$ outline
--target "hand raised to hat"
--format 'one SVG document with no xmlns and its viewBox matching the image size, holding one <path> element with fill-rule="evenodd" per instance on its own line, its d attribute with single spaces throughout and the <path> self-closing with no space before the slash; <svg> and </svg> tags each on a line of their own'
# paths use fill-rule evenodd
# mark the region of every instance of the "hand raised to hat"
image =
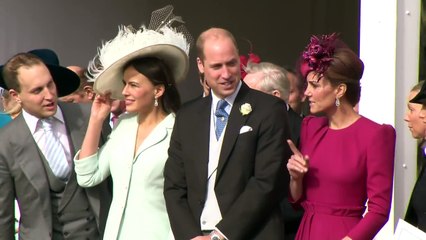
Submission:
<svg viewBox="0 0 426 240">
<path fill-rule="evenodd" d="M 100 95 L 98 94 L 96 95 L 92 105 L 91 114 L 91 119 L 97 120 L 102 122 L 110 114 L 111 110 L 112 100 L 110 97 L 111 93 L 108 93 L 104 95 Z"/>
<path fill-rule="evenodd" d="M 75 157 L 78 160 L 92 155 L 97 152 L 99 144 L 100 136 L 101 135 L 103 122 L 110 113 L 111 107 L 111 102 L 110 93 L 104 95 L 96 95 L 92 105 L 90 118 L 86 133 L 83 141 L 79 155 Z"/>
</svg>

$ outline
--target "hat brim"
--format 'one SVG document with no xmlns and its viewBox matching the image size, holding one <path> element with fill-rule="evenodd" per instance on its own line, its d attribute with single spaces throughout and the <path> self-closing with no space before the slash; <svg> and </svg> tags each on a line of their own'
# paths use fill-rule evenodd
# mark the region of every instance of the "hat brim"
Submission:
<svg viewBox="0 0 426 240">
<path fill-rule="evenodd" d="M 49 71 L 55 83 L 57 89 L 57 93 L 58 97 L 60 97 L 68 95 L 72 93 L 76 90 L 77 90 L 80 84 L 80 80 L 77 74 L 70 70 L 64 67 L 46 64 L 45 64 Z M 5 83 L 3 76 L 3 69 L 4 65 L 3 65 L 1 66 L 0 67 L 0 87 L 5 88 L 3 89 L 9 90 L 9 88 Z"/>
<path fill-rule="evenodd" d="M 181 49 L 173 45 L 167 44 L 159 44 L 140 49 L 129 54 L 113 63 L 98 76 L 96 78 L 94 82 L 94 91 L 99 94 L 111 93 L 110 97 L 113 99 L 123 99 L 122 91 L 124 87 L 123 80 L 124 65 L 125 65 L 130 61 L 134 59 L 146 57 L 154 57 L 163 61 L 169 68 L 173 76 L 176 83 L 180 82 L 185 79 L 189 68 L 189 62 L 187 54 Z"/>
<path fill-rule="evenodd" d="M 419 92 L 416 96 L 409 101 L 410 103 L 414 103 L 426 105 L 426 93 L 422 92 Z"/>
</svg>

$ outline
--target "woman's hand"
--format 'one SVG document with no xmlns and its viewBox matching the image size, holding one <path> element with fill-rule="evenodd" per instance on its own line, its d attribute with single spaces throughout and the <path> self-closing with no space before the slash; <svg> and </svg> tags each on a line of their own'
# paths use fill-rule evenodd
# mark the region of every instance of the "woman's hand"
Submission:
<svg viewBox="0 0 426 240">
<path fill-rule="evenodd" d="M 309 157 L 307 156 L 303 156 L 302 154 L 297 148 L 291 140 L 287 140 L 291 150 L 292 150 L 293 154 L 288 161 L 287 166 L 291 179 L 291 180 L 298 181 L 303 179 L 304 175 L 308 172 L 309 166 Z"/>
<path fill-rule="evenodd" d="M 108 94 L 102 95 L 97 94 L 93 102 L 91 112 L 91 117 L 102 121 L 110 114 L 111 108 L 111 104 L 112 100 L 110 98 L 110 93 L 106 93 Z"/>
</svg>

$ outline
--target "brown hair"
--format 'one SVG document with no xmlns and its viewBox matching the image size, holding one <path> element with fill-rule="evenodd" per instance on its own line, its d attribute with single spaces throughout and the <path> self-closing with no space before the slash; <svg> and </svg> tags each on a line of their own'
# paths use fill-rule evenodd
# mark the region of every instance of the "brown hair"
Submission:
<svg viewBox="0 0 426 240">
<path fill-rule="evenodd" d="M 346 47 L 336 48 L 330 64 L 327 69 L 324 73 L 324 77 L 334 86 L 341 84 L 345 84 L 347 88 L 346 92 L 343 97 L 346 98 L 351 105 L 354 106 L 359 102 L 360 98 L 361 91 L 360 80 L 362 77 L 364 69 L 364 64 L 354 52 L 350 49 Z"/>
<path fill-rule="evenodd" d="M 20 84 L 18 80 L 18 72 L 21 67 L 30 67 L 36 65 L 44 64 L 42 60 L 40 58 L 33 54 L 29 53 L 19 53 L 14 56 L 10 59 L 7 62 L 4 66 L 3 71 L 3 77 L 6 85 L 9 89 L 13 89 L 18 92 L 22 91 L 21 90 Z"/>
</svg>

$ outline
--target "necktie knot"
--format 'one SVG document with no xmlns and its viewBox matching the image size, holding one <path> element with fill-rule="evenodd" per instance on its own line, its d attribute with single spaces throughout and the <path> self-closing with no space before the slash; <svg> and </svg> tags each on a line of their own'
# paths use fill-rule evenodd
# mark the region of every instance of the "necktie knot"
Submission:
<svg viewBox="0 0 426 240">
<path fill-rule="evenodd" d="M 41 126 L 42 128 L 45 132 L 52 131 L 53 127 L 53 118 L 47 118 L 39 120 L 41 121 Z"/>
<path fill-rule="evenodd" d="M 219 102 L 218 102 L 215 114 L 216 117 L 227 117 L 228 115 L 228 114 L 225 110 L 225 109 L 228 105 L 227 101 L 222 99 L 223 100 L 219 100 Z"/>
</svg>

